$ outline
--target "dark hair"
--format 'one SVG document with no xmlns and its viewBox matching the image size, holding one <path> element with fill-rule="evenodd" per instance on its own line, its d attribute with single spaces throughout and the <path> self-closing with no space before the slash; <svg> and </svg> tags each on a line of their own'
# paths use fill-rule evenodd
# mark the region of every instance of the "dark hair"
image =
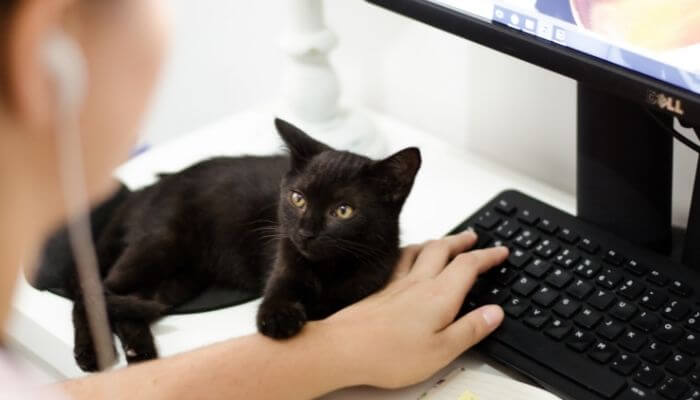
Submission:
<svg viewBox="0 0 700 400">
<path fill-rule="evenodd" d="M 9 20 L 16 7 L 20 4 L 20 0 L 0 0 L 0 103 L 5 95 L 7 95 L 8 72 L 6 69 L 8 64 L 7 59 L 7 55 L 9 51 L 9 32 L 8 32 L 10 25 Z"/>
<path fill-rule="evenodd" d="M 7 61 L 7 55 L 10 50 L 10 45 L 9 41 L 10 35 L 8 31 L 11 25 L 10 20 L 11 17 L 21 0 L 0 0 L 0 102 L 2 102 L 3 97 L 7 95 L 8 77 L 7 65 L 9 64 Z"/>
</svg>

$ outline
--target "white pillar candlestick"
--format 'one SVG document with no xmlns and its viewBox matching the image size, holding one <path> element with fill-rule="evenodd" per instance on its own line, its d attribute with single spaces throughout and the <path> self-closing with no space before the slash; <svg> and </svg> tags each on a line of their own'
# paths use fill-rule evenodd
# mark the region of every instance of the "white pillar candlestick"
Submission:
<svg viewBox="0 0 700 400">
<path fill-rule="evenodd" d="M 289 25 L 281 41 L 281 47 L 288 57 L 283 80 L 279 116 L 299 126 L 318 139 L 338 149 L 349 150 L 375 157 L 384 155 L 384 141 L 374 130 L 370 120 L 360 113 L 339 105 L 340 85 L 337 75 L 328 61 L 328 53 L 338 44 L 337 36 L 325 25 L 323 15 L 323 5 L 321 0 L 287 0 L 289 5 Z"/>
</svg>

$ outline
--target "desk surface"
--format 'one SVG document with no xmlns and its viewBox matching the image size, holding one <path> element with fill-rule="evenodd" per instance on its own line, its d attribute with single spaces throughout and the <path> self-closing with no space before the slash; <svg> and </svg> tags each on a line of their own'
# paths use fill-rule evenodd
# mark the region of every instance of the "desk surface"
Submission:
<svg viewBox="0 0 700 400">
<path fill-rule="evenodd" d="M 379 132 L 387 139 L 387 154 L 408 146 L 419 146 L 423 156 L 423 164 L 401 217 L 402 243 L 420 242 L 441 236 L 498 193 L 508 188 L 516 188 L 572 213 L 575 204 L 573 196 L 475 155 L 453 147 L 427 134 L 385 116 L 370 114 Z M 281 142 L 274 132 L 271 114 L 261 111 L 235 115 L 151 150 L 126 163 L 117 172 L 117 176 L 133 189 L 154 182 L 156 172 L 176 171 L 199 160 L 215 155 L 268 154 L 281 151 Z M 83 375 L 72 360 L 73 334 L 70 302 L 46 292 L 39 292 L 20 279 L 13 307 L 9 331 L 10 339 L 64 377 L 75 377 Z M 169 316 L 156 323 L 152 328 L 161 357 L 171 355 L 255 331 L 255 314 L 259 301 L 254 301 L 238 306 L 201 314 Z M 417 398 L 430 381 L 400 391 L 382 391 L 371 388 L 353 388 L 330 394 L 328 399 L 351 399 L 366 398 L 396 399 Z M 463 365 L 502 374 L 475 354 L 467 352 L 446 369 Z"/>
</svg>

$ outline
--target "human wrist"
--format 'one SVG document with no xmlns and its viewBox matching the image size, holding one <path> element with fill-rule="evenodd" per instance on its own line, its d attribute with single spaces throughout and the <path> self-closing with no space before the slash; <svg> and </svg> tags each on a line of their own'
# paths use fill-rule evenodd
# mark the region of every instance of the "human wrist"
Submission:
<svg viewBox="0 0 700 400">
<path fill-rule="evenodd" d="M 315 366 L 318 374 L 326 380 L 328 392 L 347 387 L 364 384 L 367 380 L 364 376 L 365 372 L 358 361 L 358 355 L 356 343 L 345 327 L 333 320 L 326 319 L 318 321 L 310 321 L 304 329 L 310 343 L 313 343 L 313 349 L 317 354 Z"/>
</svg>

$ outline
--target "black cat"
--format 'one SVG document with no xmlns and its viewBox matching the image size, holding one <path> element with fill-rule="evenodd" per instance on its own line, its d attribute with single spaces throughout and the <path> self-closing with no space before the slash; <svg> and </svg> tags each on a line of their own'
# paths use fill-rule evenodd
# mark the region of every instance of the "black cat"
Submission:
<svg viewBox="0 0 700 400">
<path fill-rule="evenodd" d="M 307 320 L 321 319 L 375 292 L 387 283 L 399 255 L 399 215 L 421 163 L 419 149 L 408 148 L 378 162 L 353 153 L 335 150 L 313 139 L 297 128 L 281 120 L 274 120 L 277 130 L 289 149 L 289 156 L 216 158 L 204 161 L 175 174 L 163 175 L 156 184 L 127 195 L 97 238 L 97 249 L 112 329 L 121 339 L 128 363 L 158 357 L 149 325 L 172 308 L 190 300 L 211 285 L 226 286 L 265 294 L 258 312 L 257 325 L 260 332 L 274 338 L 288 338 L 299 332 Z M 97 366 L 79 286 L 73 281 L 69 286 L 74 301 L 75 359 L 83 370 L 95 370 Z"/>
</svg>

